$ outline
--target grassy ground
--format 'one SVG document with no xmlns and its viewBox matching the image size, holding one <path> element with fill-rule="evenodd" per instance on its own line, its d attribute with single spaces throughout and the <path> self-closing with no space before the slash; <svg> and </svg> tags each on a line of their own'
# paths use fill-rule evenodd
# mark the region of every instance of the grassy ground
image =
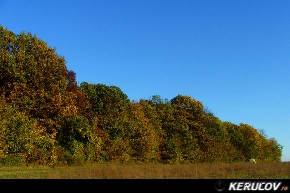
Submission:
<svg viewBox="0 0 290 193">
<path fill-rule="evenodd" d="M 158 164 L 115 164 L 111 163 L 97 164 L 87 164 L 83 166 L 70 166 L 54 167 L 54 168 L 46 166 L 18 166 L 0 167 L 0 178 L 3 179 L 237 179 L 241 178 L 245 179 L 290 179 L 290 162 L 285 162 L 281 163 L 233 163 L 229 164 L 225 163 L 201 164 L 176 164 L 172 165 Z"/>
</svg>

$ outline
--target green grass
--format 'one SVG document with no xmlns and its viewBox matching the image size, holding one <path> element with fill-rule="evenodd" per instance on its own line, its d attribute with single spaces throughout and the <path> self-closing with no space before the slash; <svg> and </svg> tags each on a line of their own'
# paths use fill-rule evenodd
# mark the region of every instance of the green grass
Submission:
<svg viewBox="0 0 290 193">
<path fill-rule="evenodd" d="M 88 164 L 81 166 L 60 166 L 56 167 L 42 166 L 4 166 L 0 167 L 0 178 L 3 179 L 237 179 L 241 178 L 252 179 L 290 179 L 290 162 L 285 162 L 281 163 L 219 163 L 187 164 L 159 164 L 127 163 L 123 164 L 109 163 L 102 163 Z"/>
</svg>

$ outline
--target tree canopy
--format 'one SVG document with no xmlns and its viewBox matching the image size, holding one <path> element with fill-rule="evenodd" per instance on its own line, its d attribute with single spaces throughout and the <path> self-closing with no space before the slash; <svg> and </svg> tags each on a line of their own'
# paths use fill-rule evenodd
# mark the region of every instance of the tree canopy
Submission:
<svg viewBox="0 0 290 193">
<path fill-rule="evenodd" d="M 131 101 L 127 96 L 118 86 L 83 82 L 78 85 L 75 72 L 67 69 L 64 57 L 59 56 L 54 48 L 49 47 L 46 43 L 30 33 L 22 33 L 18 35 L 0 26 L 0 163 L 5 164 L 37 163 L 42 164 L 79 164 L 89 161 L 132 161 L 172 163 L 215 162 L 239 162 L 254 159 L 260 161 L 281 161 L 282 147 L 274 138 L 269 138 L 255 128 L 245 123 L 235 124 L 221 120 L 212 113 L 207 111 L 201 102 L 189 96 L 178 95 L 171 100 L 163 99 L 157 95 L 145 100 Z"/>
</svg>

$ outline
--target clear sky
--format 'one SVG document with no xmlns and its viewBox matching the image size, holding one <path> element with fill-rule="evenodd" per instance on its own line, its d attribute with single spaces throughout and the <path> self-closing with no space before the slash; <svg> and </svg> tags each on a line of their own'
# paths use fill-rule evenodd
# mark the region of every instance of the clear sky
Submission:
<svg viewBox="0 0 290 193">
<path fill-rule="evenodd" d="M 51 47 L 55 47 L 58 54 L 65 57 L 68 68 L 76 73 L 78 82 L 86 81 L 92 83 L 99 83 L 118 86 L 132 100 L 147 99 L 154 95 L 159 95 L 163 98 L 171 99 L 179 94 L 188 95 L 200 101 L 223 121 L 229 121 L 236 124 L 247 123 L 259 130 L 263 129 L 269 137 L 273 137 L 284 147 L 282 161 L 290 161 L 290 10 L 290 1 L 285 0 L 152 0 L 26 0 L 0 0 L 0 24 L 15 33 L 30 32 L 46 42 Z"/>
</svg>

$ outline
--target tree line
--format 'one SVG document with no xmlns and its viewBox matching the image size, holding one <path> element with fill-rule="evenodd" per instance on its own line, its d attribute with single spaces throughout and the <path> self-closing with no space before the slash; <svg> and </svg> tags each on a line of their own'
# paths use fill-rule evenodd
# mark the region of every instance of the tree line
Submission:
<svg viewBox="0 0 290 193">
<path fill-rule="evenodd" d="M 50 47 L 42 40 L 30 33 L 24 33 L 16 34 L 0 26 L 0 163 L 13 165 L 18 164 L 43 164 L 47 165 L 64 164 L 81 164 L 87 162 L 101 162 L 105 161 L 128 162 L 191 163 L 204 162 L 243 162 L 252 159 L 263 161 L 281 161 L 282 147 L 274 138 L 270 138 L 263 132 L 259 131 L 250 125 L 242 123 L 238 125 L 222 121 L 211 112 L 206 109 L 201 102 L 189 96 L 178 95 L 170 100 L 164 99 L 157 95 L 137 101 L 131 101 L 128 97 L 119 87 L 85 82 L 78 84 L 75 72 L 67 69 L 64 58 L 58 55 L 55 49 Z"/>
</svg>

